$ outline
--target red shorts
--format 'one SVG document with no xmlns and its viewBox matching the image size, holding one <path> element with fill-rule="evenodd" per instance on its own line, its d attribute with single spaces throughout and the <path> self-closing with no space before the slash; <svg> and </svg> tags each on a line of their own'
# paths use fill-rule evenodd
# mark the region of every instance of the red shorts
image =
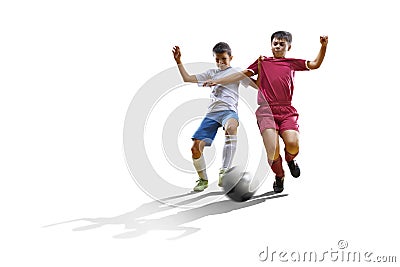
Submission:
<svg viewBox="0 0 400 267">
<path fill-rule="evenodd" d="M 275 105 L 265 106 L 261 105 L 257 110 L 255 114 L 256 114 L 258 126 L 261 134 L 265 129 L 273 129 L 278 130 L 280 135 L 287 130 L 292 130 L 299 131 L 299 126 L 297 122 L 299 115 L 294 107 L 290 105 Z"/>
</svg>

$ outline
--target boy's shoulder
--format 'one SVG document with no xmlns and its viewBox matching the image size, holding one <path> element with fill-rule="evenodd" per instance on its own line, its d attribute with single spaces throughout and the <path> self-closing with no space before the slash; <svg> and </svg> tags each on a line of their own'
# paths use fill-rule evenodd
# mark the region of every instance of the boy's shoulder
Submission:
<svg viewBox="0 0 400 267">
<path fill-rule="evenodd" d="M 264 57 L 263 61 L 278 62 L 290 62 L 295 61 L 302 60 L 304 59 L 292 58 L 280 58 L 268 57 Z"/>
<path fill-rule="evenodd" d="M 224 70 L 222 70 L 218 68 L 212 68 L 207 70 L 206 72 L 208 72 L 210 74 L 214 75 L 219 74 L 232 73 L 237 72 L 241 72 L 242 70 L 241 68 L 237 67 L 230 67 Z"/>
<path fill-rule="evenodd" d="M 307 65 L 307 60 L 303 59 L 293 58 L 278 58 L 271 57 L 267 58 L 264 58 L 263 63 L 262 65 L 266 67 L 269 66 L 276 66 L 277 68 L 284 67 L 288 67 L 292 69 L 293 70 L 298 71 L 309 70 L 308 66 Z"/>
<path fill-rule="evenodd" d="M 305 64 L 303 63 L 307 61 L 303 59 L 293 58 L 281 58 L 267 57 L 269 58 L 264 58 L 262 62 L 266 63 L 264 64 L 278 65 L 289 66 L 300 65 Z"/>
</svg>

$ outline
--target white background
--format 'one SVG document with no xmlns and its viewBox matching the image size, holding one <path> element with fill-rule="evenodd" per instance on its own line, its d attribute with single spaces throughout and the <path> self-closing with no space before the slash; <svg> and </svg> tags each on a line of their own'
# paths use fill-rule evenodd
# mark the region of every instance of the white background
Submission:
<svg viewBox="0 0 400 267">
<path fill-rule="evenodd" d="M 1 1 L 0 8 L 0 185 L 1 224 L 0 231 L 0 266 L 206 266 L 259 266 L 271 263 L 258 261 L 258 254 L 268 246 L 273 251 L 323 251 L 337 248 L 337 240 L 347 240 L 351 251 L 371 251 L 378 255 L 397 255 L 399 262 L 399 220 L 398 213 L 399 191 L 398 90 L 399 35 L 396 27 L 399 23 L 396 1 L 187 1 Z M 294 102 L 301 116 L 301 153 L 298 158 L 303 174 L 297 181 L 287 176 L 284 192 L 289 196 L 266 200 L 256 205 L 216 214 L 206 208 L 203 215 L 192 218 L 189 212 L 178 208 L 165 210 L 139 189 L 131 177 L 124 161 L 122 137 L 125 114 L 136 91 L 151 77 L 175 64 L 170 51 L 173 45 L 181 45 L 183 62 L 213 61 L 211 50 L 215 42 L 226 41 L 232 46 L 234 57 L 232 65 L 245 68 L 261 54 L 269 56 L 269 38 L 272 32 L 281 29 L 291 31 L 294 39 L 289 56 L 314 60 L 319 50 L 319 35 L 329 34 L 329 45 L 325 61 L 319 70 L 297 74 Z M 133 232 L 136 224 L 145 223 L 152 219 L 159 223 L 146 225 L 148 231 L 136 236 Z M 168 239 L 181 235 L 180 226 L 196 230 L 193 234 L 174 240 Z M 272 179 L 260 190 L 260 194 L 271 190 Z M 164 221 L 177 228 L 162 229 Z M 211 179 L 216 179 L 216 174 L 210 174 Z"/>
</svg>

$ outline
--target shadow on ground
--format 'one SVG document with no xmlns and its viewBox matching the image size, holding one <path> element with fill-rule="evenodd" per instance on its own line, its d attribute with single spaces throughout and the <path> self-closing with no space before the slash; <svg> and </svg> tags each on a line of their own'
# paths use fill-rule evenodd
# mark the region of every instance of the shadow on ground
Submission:
<svg viewBox="0 0 400 267">
<path fill-rule="evenodd" d="M 253 198 L 245 202 L 237 202 L 227 199 L 207 204 L 199 207 L 183 210 L 177 207 L 186 205 L 208 197 L 219 195 L 223 195 L 223 191 L 214 191 L 199 195 L 198 193 L 192 192 L 166 198 L 159 201 L 154 201 L 143 204 L 134 210 L 124 214 L 113 217 L 85 218 L 78 219 L 52 224 L 44 227 L 50 227 L 58 225 L 80 221 L 88 222 L 89 224 L 79 227 L 73 228 L 73 231 L 82 231 L 94 229 L 110 225 L 124 225 L 125 231 L 112 237 L 120 239 L 134 238 L 145 234 L 152 231 L 159 230 L 178 232 L 179 233 L 170 239 L 178 239 L 194 233 L 200 230 L 201 228 L 185 226 L 185 224 L 198 220 L 207 216 L 221 214 L 263 203 L 268 200 L 287 196 L 289 194 L 276 194 L 272 191 L 259 195 L 254 196 Z M 178 213 L 155 219 L 146 219 L 143 217 L 173 209 L 177 209 Z M 163 205 L 163 201 L 170 199 L 178 199 L 180 198 L 184 199 L 173 206 Z"/>
</svg>

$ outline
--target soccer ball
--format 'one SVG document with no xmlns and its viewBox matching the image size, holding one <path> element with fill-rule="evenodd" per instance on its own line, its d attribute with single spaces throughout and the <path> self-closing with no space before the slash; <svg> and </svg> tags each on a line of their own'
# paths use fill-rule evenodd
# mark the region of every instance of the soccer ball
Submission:
<svg viewBox="0 0 400 267">
<path fill-rule="evenodd" d="M 232 167 L 225 173 L 223 177 L 222 184 L 225 194 L 231 199 L 238 202 L 243 202 L 249 200 L 254 194 L 256 190 L 252 191 L 250 186 L 252 181 L 252 177 L 249 172 L 243 172 L 240 168 L 236 167 Z"/>
</svg>

